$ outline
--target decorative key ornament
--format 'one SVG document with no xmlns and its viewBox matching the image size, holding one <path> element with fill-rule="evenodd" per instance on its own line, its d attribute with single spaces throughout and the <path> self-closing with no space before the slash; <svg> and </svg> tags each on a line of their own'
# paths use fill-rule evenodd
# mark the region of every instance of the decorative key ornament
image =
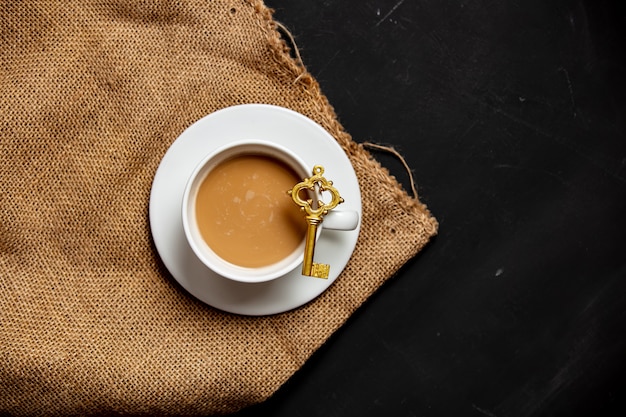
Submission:
<svg viewBox="0 0 626 417">
<path fill-rule="evenodd" d="M 329 277 L 330 265 L 315 263 L 313 261 L 317 229 L 318 225 L 322 222 L 325 215 L 339 204 L 344 202 L 337 189 L 334 187 L 332 182 L 323 177 L 324 169 L 321 165 L 315 165 L 312 171 L 312 176 L 295 185 L 292 189 L 288 191 L 294 201 L 306 215 L 305 219 L 308 223 L 306 235 L 304 257 L 302 271 L 302 275 L 325 279 Z M 324 192 L 330 193 L 331 199 L 327 203 L 322 200 L 322 196 Z M 303 199 L 302 194 L 306 194 L 309 198 Z M 302 190 L 307 192 L 301 194 Z"/>
</svg>

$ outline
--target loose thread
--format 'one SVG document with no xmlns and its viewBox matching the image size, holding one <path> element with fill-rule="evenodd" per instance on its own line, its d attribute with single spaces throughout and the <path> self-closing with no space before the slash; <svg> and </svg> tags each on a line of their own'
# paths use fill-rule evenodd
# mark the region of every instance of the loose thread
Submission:
<svg viewBox="0 0 626 417">
<path fill-rule="evenodd" d="M 417 200 L 418 196 L 412 172 L 402 155 L 392 147 L 376 144 L 369 142 L 364 142 L 362 145 L 369 148 L 388 152 L 392 154 L 400 160 L 408 174 L 411 188 L 414 198 Z M 278 29 L 287 36 L 292 49 L 294 52 L 297 60 L 303 69 L 305 68 L 299 49 L 291 32 L 281 23 L 277 21 L 274 21 Z M 298 82 L 305 73 L 304 71 L 294 79 L 294 84 Z"/>
<path fill-rule="evenodd" d="M 281 23 L 275 20 L 275 23 L 279 30 L 288 37 L 291 48 L 294 52 L 297 60 L 303 69 L 305 68 L 299 49 L 295 41 L 294 37 L 288 29 Z M 294 84 L 298 82 L 304 74 L 306 72 L 304 71 L 294 80 Z"/>
<path fill-rule="evenodd" d="M 388 152 L 392 154 L 397 158 L 398 158 L 403 165 L 409 177 L 411 189 L 413 193 L 414 198 L 417 199 L 418 195 L 416 188 L 415 183 L 412 172 L 406 161 L 402 155 L 395 149 L 393 147 L 381 145 L 369 142 L 363 142 L 362 145 L 369 148 L 383 151 Z"/>
</svg>

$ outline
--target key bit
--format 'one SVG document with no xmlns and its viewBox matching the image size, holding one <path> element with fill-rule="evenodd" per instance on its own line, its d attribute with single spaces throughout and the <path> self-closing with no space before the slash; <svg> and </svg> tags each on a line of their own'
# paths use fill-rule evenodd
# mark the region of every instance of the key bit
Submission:
<svg viewBox="0 0 626 417">
<path fill-rule="evenodd" d="M 304 257 L 302 271 L 302 275 L 320 278 L 328 278 L 331 265 L 314 263 L 313 261 L 317 230 L 319 224 L 321 224 L 325 215 L 339 204 L 344 202 L 338 191 L 333 185 L 332 181 L 328 181 L 323 175 L 325 169 L 320 165 L 315 165 L 312 171 L 312 176 L 295 185 L 292 189 L 288 191 L 294 201 L 301 209 L 306 214 L 305 218 L 308 223 L 306 235 Z M 321 194 L 326 191 L 332 196 L 330 202 L 326 203 L 321 199 Z M 303 199 L 301 193 L 304 189 L 309 198 Z"/>
</svg>

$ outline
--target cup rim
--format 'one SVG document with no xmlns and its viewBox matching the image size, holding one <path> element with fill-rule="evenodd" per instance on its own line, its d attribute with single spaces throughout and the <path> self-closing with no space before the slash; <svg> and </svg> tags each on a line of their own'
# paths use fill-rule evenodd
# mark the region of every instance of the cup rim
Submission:
<svg viewBox="0 0 626 417">
<path fill-rule="evenodd" d="M 257 283 L 269 281 L 285 275 L 295 269 L 302 263 L 305 243 L 304 238 L 299 246 L 289 255 L 276 263 L 259 267 L 245 267 L 228 262 L 215 253 L 204 240 L 197 229 L 192 225 L 195 214 L 195 200 L 191 194 L 196 192 L 197 187 L 215 166 L 234 156 L 252 153 L 274 157 L 286 163 L 296 171 L 299 176 L 306 177 L 309 170 L 308 165 L 294 152 L 283 146 L 267 140 L 250 139 L 236 141 L 220 147 L 207 154 L 195 167 L 186 182 L 182 202 L 182 220 L 185 237 L 196 257 L 207 267 L 220 276 L 233 280 L 246 283 Z M 317 234 L 319 238 L 320 226 Z"/>
</svg>

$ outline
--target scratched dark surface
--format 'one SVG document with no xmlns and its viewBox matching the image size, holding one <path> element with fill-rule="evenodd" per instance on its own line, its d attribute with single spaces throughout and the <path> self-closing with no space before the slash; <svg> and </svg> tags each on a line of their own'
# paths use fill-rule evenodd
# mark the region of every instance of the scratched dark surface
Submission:
<svg viewBox="0 0 626 417">
<path fill-rule="evenodd" d="M 440 234 L 380 290 L 268 401 L 238 413 L 237 417 L 260 416 L 601 416 L 626 412 L 626 83 L 625 46 L 626 8 L 621 1 L 509 0 L 450 0 L 308 1 L 266 0 L 266 4 L 275 9 L 275 18 L 291 30 L 304 61 L 335 109 L 342 124 L 357 142 L 371 141 L 396 147 L 412 169 L 420 196 L 440 222 Z M 398 159 L 377 152 L 379 158 L 409 190 L 409 179 Z"/>
</svg>

